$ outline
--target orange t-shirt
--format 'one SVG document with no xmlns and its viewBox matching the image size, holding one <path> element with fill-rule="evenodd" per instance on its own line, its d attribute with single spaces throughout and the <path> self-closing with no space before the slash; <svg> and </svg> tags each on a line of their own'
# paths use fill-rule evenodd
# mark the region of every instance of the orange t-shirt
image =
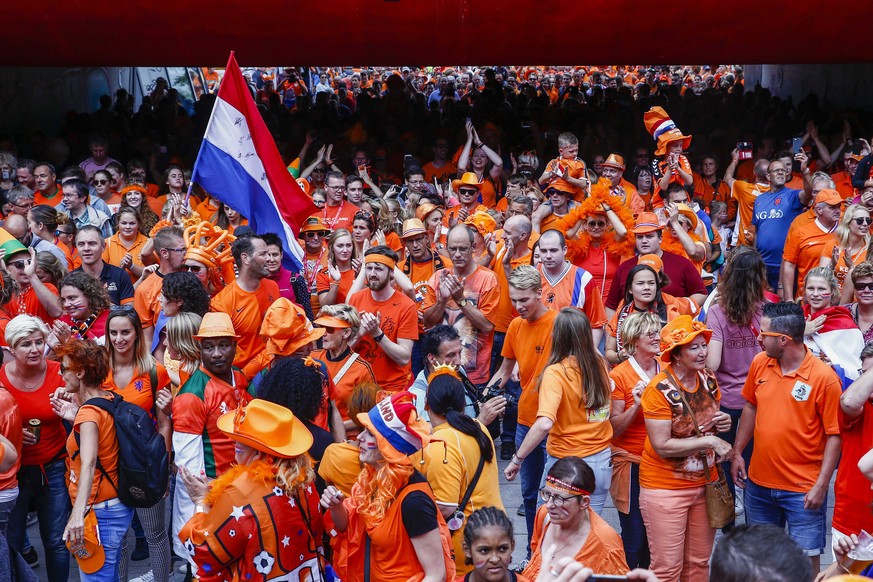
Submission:
<svg viewBox="0 0 873 582">
<path fill-rule="evenodd" d="M 716 478 L 715 455 L 711 449 L 706 451 L 706 465 L 702 455 L 694 454 L 684 457 L 663 458 L 655 450 L 648 435 L 644 444 L 640 467 L 640 485 L 648 489 L 683 489 L 699 487 Z M 661 391 L 668 386 L 666 369 L 651 379 L 642 396 L 641 405 L 645 419 L 672 421 L 671 437 L 680 439 L 697 436 L 691 418 L 675 387 L 669 397 Z M 693 390 L 688 387 L 684 389 L 685 397 L 699 425 L 708 424 L 719 410 L 720 393 L 713 377 L 707 377 L 707 386 L 700 380 Z M 711 429 L 704 435 L 715 435 L 715 430 Z"/>
<path fill-rule="evenodd" d="M 274 301 L 281 296 L 277 285 L 273 280 L 263 279 L 255 292 L 248 292 L 242 289 L 237 280 L 227 286 L 211 300 L 211 309 L 229 314 L 235 331 L 238 336 L 236 356 L 234 360 L 234 365 L 239 368 L 243 368 L 257 353 L 265 348 L 266 344 L 260 333 L 260 328 L 266 311 Z"/>
<path fill-rule="evenodd" d="M 56 186 L 55 192 L 49 196 L 45 196 L 41 191 L 37 190 L 34 193 L 34 205 L 46 204 L 56 208 L 62 201 L 62 190 L 60 186 Z"/>
<path fill-rule="evenodd" d="M 442 167 L 436 167 L 434 162 L 430 162 L 422 167 L 425 179 L 428 183 L 432 183 L 435 177 L 441 184 L 456 177 L 457 175 L 457 167 L 451 160 L 447 160 Z"/>
<path fill-rule="evenodd" d="M 602 296 L 591 274 L 586 270 L 567 263 L 565 272 L 556 280 L 550 280 L 542 266 L 537 267 L 542 276 L 542 303 L 551 309 L 558 311 L 565 307 L 573 306 L 580 309 L 586 314 L 592 327 L 597 328 L 603 327 L 608 321 L 603 303 Z"/>
<path fill-rule="evenodd" d="M 341 228 L 347 229 L 351 232 L 354 219 L 354 215 L 359 211 L 358 207 L 348 201 L 343 201 L 338 207 L 325 205 L 321 210 L 311 215 L 313 217 L 318 217 L 329 229 L 334 231 Z"/>
<path fill-rule="evenodd" d="M 703 199 L 707 213 L 709 215 L 709 206 L 713 199 L 727 203 L 728 215 L 729 219 L 733 219 L 736 214 L 737 203 L 731 196 L 731 189 L 725 182 L 719 179 L 717 182 L 718 192 L 701 174 L 693 173 L 693 185 L 694 195 Z"/>
<path fill-rule="evenodd" d="M 347 363 L 352 354 L 348 349 L 339 360 L 332 360 L 325 349 L 312 351 L 311 357 L 324 363 L 333 381 L 334 387 L 334 398 L 336 406 L 344 421 L 349 420 L 347 404 L 352 393 L 359 384 L 366 382 L 376 382 L 371 366 L 359 355 L 348 368 L 340 379 L 336 380 L 338 374 Z"/>
<path fill-rule="evenodd" d="M 7 376 L 8 364 L 4 364 L 0 370 L 0 382 L 18 402 L 20 415 L 24 423 L 32 419 L 38 419 L 41 423 L 40 440 L 35 444 L 21 447 L 21 462 L 23 466 L 44 464 L 55 458 L 60 458 L 67 435 L 62 421 L 54 412 L 51 405 L 50 398 L 58 388 L 63 387 L 65 383 L 60 373 L 60 363 L 52 360 L 46 360 L 47 367 L 45 379 L 42 385 L 32 392 L 21 391 L 14 387 Z"/>
<path fill-rule="evenodd" d="M 840 289 L 842 289 L 845 279 L 849 272 L 849 269 L 845 261 L 845 254 L 841 249 L 836 264 L 832 264 L 832 269 L 838 281 Z M 833 260 L 834 251 L 839 245 L 838 241 L 834 238 L 823 245 L 820 258 L 826 258 Z M 852 256 L 852 263 L 856 265 L 867 260 L 867 247 L 864 246 Z"/>
<path fill-rule="evenodd" d="M 98 430 L 98 460 L 110 479 L 105 478 L 100 470 L 95 467 L 92 488 L 89 498 L 89 505 L 118 497 L 114 484 L 118 482 L 117 468 L 119 448 L 115 430 L 115 423 L 110 413 L 96 407 L 85 404 L 79 410 L 74 421 L 73 431 L 79 432 L 82 424 L 88 422 L 96 423 Z M 78 489 L 78 483 L 81 477 L 81 457 L 77 454 L 79 447 L 74 434 L 70 434 L 67 440 L 67 478 L 68 488 L 71 500 L 75 501 Z"/>
<path fill-rule="evenodd" d="M 587 168 L 585 162 L 578 158 L 571 159 L 557 158 L 550 161 L 545 168 L 545 172 L 549 172 L 555 170 L 558 165 L 568 170 L 569 177 L 576 179 L 587 178 Z M 561 178 L 557 178 L 544 185 L 542 189 L 545 190 L 550 187 L 558 187 L 562 189 L 566 188 L 572 190 L 574 199 L 578 202 L 582 202 L 585 198 L 585 191 L 578 187 Z M 563 173 L 563 169 L 557 173 Z"/>
<path fill-rule="evenodd" d="M 833 231 L 827 231 L 816 220 L 795 228 L 790 228 L 785 243 L 783 251 L 783 261 L 789 262 L 796 265 L 796 283 L 798 287 L 802 286 L 808 272 L 819 265 L 823 247 L 828 243 L 836 239 Z"/>
<path fill-rule="evenodd" d="M 487 333 L 480 332 L 463 313 L 454 299 L 450 298 L 445 306 L 442 323 L 451 325 L 457 329 L 462 341 L 462 363 L 472 384 L 481 384 L 487 382 L 490 377 L 490 367 L 494 330 Z M 494 271 L 478 265 L 473 272 L 464 279 L 464 298 L 480 310 L 489 321 L 493 321 L 495 311 L 499 302 L 500 290 Z M 424 313 L 435 305 L 439 299 L 439 285 L 442 275 L 448 271 L 443 270 L 435 273 L 428 282 L 424 299 L 420 308 Z"/>
<path fill-rule="evenodd" d="M 341 276 L 335 304 L 345 303 L 347 298 L 347 294 L 354 282 L 356 275 L 353 269 L 349 268 L 348 270 L 341 272 Z M 319 299 L 319 306 L 325 294 L 330 290 L 330 286 L 333 281 L 330 276 L 327 268 L 323 268 L 316 276 L 316 288 Z"/>
<path fill-rule="evenodd" d="M 753 360 L 741 394 L 757 411 L 754 433 L 755 444 L 749 469 L 749 477 L 760 486 L 805 494 L 819 477 L 827 436 L 840 434 L 838 412 L 842 391 L 841 382 L 831 367 L 808 351 L 799 368 L 791 374 L 783 375 L 778 361 L 761 352 Z"/>
<path fill-rule="evenodd" d="M 0 386 L 0 433 L 11 442 L 18 455 L 18 460 L 8 469 L 4 472 L 0 472 L 0 491 L 11 489 L 17 486 L 17 473 L 21 464 L 22 442 L 23 437 L 22 426 L 24 425 L 19 407 L 14 397 L 5 389 Z M 3 455 L 2 447 L 0 448 L 0 459 Z"/>
<path fill-rule="evenodd" d="M 535 422 L 539 405 L 537 385 L 540 373 L 546 366 L 552 349 L 552 331 L 557 312 L 549 309 L 537 320 L 530 322 L 520 317 L 513 319 L 508 328 L 501 354 L 503 358 L 515 360 L 518 365 L 521 388 L 521 393 L 518 405 L 518 422 L 529 427 Z"/>
<path fill-rule="evenodd" d="M 20 293 L 14 296 L 6 309 L 7 313 L 24 314 L 32 315 L 39 318 L 50 326 L 56 319 L 49 315 L 45 308 L 39 300 L 36 293 L 32 287 L 29 287 L 27 291 L 23 294 Z M 44 283 L 45 287 L 56 296 L 60 296 L 57 289 L 52 283 Z"/>
<path fill-rule="evenodd" d="M 740 180 L 735 180 L 730 193 L 737 203 L 737 212 L 739 217 L 738 234 L 738 244 L 745 244 L 745 239 L 744 230 L 747 230 L 751 224 L 753 208 L 755 199 L 761 194 L 769 191 L 769 184 L 747 182 Z"/>
<path fill-rule="evenodd" d="M 536 416 L 549 418 L 554 423 L 550 431 L 546 446 L 549 455 L 559 458 L 570 456 L 586 457 L 602 451 L 609 446 L 613 433 L 610 417 L 610 402 L 608 398 L 603 406 L 596 408 L 588 408 L 582 395 L 583 387 L 590 388 L 590 383 L 583 377 L 575 357 L 571 356 L 558 363 L 545 368 L 539 388 L 539 407 Z"/>
<path fill-rule="evenodd" d="M 841 171 L 830 176 L 834 182 L 837 190 L 844 200 L 855 196 L 855 190 L 852 184 L 852 176 L 845 171 Z"/>
<path fill-rule="evenodd" d="M 114 266 L 119 266 L 125 255 L 129 253 L 131 255 L 133 264 L 143 267 L 141 257 L 142 250 L 149 238 L 139 232 L 131 247 L 128 249 L 120 239 L 120 234 L 116 233 L 106 241 L 106 246 L 102 255 L 103 261 Z M 137 278 L 128 269 L 132 282 L 136 282 Z"/>
<path fill-rule="evenodd" d="M 156 271 L 148 277 L 135 289 L 134 300 L 134 307 L 141 320 L 143 328 L 153 327 L 161 310 L 159 296 L 162 292 L 163 280 L 163 275 Z"/>
<path fill-rule="evenodd" d="M 134 375 L 126 386 L 118 387 L 115 382 L 111 368 L 103 385 L 103 389 L 119 394 L 127 402 L 138 406 L 150 414 L 154 421 L 153 409 L 155 404 L 154 399 L 156 392 L 170 385 L 170 378 L 164 366 L 156 362 L 156 372 L 157 386 L 151 386 L 150 374 L 146 371 L 137 370 L 138 374 Z"/>
<path fill-rule="evenodd" d="M 490 267 L 495 274 L 497 278 L 498 285 L 500 290 L 497 305 L 490 320 L 494 323 L 496 332 L 505 333 L 511 320 L 518 315 L 513 305 L 509 296 L 508 278 L 512 270 L 521 265 L 530 265 L 532 254 L 529 252 L 522 257 L 517 259 L 511 259 L 510 264 L 510 272 L 506 272 L 503 260 L 505 253 L 505 249 L 501 249 L 492 260 Z"/>
<path fill-rule="evenodd" d="M 351 490 L 361 472 L 362 466 L 360 460 L 360 449 L 358 445 L 348 442 L 330 444 L 324 451 L 323 456 L 316 469 L 318 473 L 326 483 L 332 484 L 346 496 L 350 498 Z"/>
<path fill-rule="evenodd" d="M 615 385 L 612 395 L 612 400 L 625 402 L 625 410 L 629 410 L 634 404 L 633 390 L 637 383 L 642 380 L 648 385 L 648 380 L 641 377 L 631 364 L 629 359 L 612 368 L 609 374 Z M 613 435 L 612 444 L 625 450 L 634 455 L 641 456 L 647 434 L 642 409 L 639 409 L 634 419 L 621 435 Z"/>
<path fill-rule="evenodd" d="M 590 526 L 588 535 L 582 547 L 575 556 L 575 560 L 596 572 L 600 574 L 621 576 L 627 573 L 628 569 L 622 540 L 618 533 L 602 518 L 592 508 L 587 508 Z M 523 574 L 533 580 L 538 578 L 542 564 L 542 554 L 549 549 L 542 547 L 546 531 L 549 526 L 548 520 L 548 509 L 542 505 L 537 511 L 531 543 L 532 556 L 524 570 Z"/>
<path fill-rule="evenodd" d="M 349 297 L 347 303 L 359 311 L 379 315 L 381 319 L 380 327 L 385 334 L 386 338 L 396 343 L 398 339 L 418 340 L 418 320 L 416 304 L 404 294 L 396 291 L 385 301 L 375 301 L 369 288 L 364 288 Z M 374 376 L 381 387 L 390 392 L 404 390 L 412 383 L 411 362 L 401 365 L 393 361 L 369 334 L 361 337 L 355 347 L 356 351 L 370 364 Z"/>
</svg>

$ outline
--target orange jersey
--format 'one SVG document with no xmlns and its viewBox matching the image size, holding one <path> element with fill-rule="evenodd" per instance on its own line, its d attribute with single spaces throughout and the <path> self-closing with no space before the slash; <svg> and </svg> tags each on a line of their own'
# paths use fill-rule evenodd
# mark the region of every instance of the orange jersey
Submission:
<svg viewBox="0 0 873 582">
<path fill-rule="evenodd" d="M 744 231 L 748 229 L 751 224 L 753 208 L 755 199 L 762 193 L 769 191 L 769 184 L 747 182 L 740 180 L 735 180 L 731 189 L 731 196 L 737 201 L 737 211 L 739 218 L 739 224 L 737 228 L 738 236 L 738 244 L 745 244 L 745 238 Z"/>
<path fill-rule="evenodd" d="M 836 189 L 844 200 L 855 196 L 855 189 L 852 184 L 852 176 L 845 171 L 844 171 L 830 175 L 835 184 Z"/>
<path fill-rule="evenodd" d="M 23 435 L 22 430 L 23 422 L 20 409 L 14 396 L 4 388 L 0 387 L 0 433 L 11 442 L 18 456 L 18 460 L 4 472 L 0 472 L 0 491 L 8 490 L 17 486 L 17 473 L 21 464 L 22 443 Z M 2 448 L 0 448 L 0 457 L 2 457 Z"/>
<path fill-rule="evenodd" d="M 159 271 L 155 271 L 152 275 L 148 276 L 135 290 L 134 297 L 134 307 L 141 321 L 144 328 L 153 327 L 161 310 L 159 298 L 162 291 L 163 280 L 163 276 Z"/>
<path fill-rule="evenodd" d="M 563 174 L 566 169 L 568 176 L 574 179 L 587 179 L 587 168 L 585 162 L 578 158 L 571 159 L 561 158 L 557 158 L 548 162 L 544 172 L 549 172 L 554 171 L 559 174 Z M 574 199 L 579 202 L 583 201 L 585 197 L 585 191 L 562 178 L 555 178 L 543 186 L 543 190 L 552 187 L 559 187 L 559 189 L 568 189 L 572 190 Z"/>
<path fill-rule="evenodd" d="M 610 370 L 610 377 L 615 385 L 612 395 L 612 400 L 624 402 L 626 411 L 632 408 L 635 402 L 632 392 L 637 383 L 641 380 L 648 384 L 649 380 L 645 378 L 643 374 L 637 372 L 630 360 L 626 360 Z M 612 444 L 625 450 L 637 456 L 641 456 L 647 434 L 642 409 L 639 409 L 637 414 L 631 423 L 621 435 L 613 435 Z"/>
<path fill-rule="evenodd" d="M 138 406 L 153 416 L 153 411 L 155 404 L 154 398 L 158 390 L 170 386 L 170 378 L 164 366 L 160 364 L 155 364 L 155 376 L 158 384 L 152 386 L 149 372 L 137 370 L 137 374 L 131 378 L 130 382 L 125 386 L 119 387 L 115 382 L 111 368 L 103 385 L 103 389 L 119 394 L 127 402 Z"/>
<path fill-rule="evenodd" d="M 653 207 L 658 208 L 664 206 L 664 199 L 660 194 L 662 190 L 659 184 L 660 180 L 665 174 L 670 173 L 669 183 L 676 183 L 685 186 L 683 178 L 678 173 L 672 173 L 668 163 L 665 159 L 661 159 L 658 163 L 658 170 L 657 175 L 653 177 L 654 194 L 653 199 Z M 679 155 L 679 166 L 681 170 L 688 174 L 692 174 L 690 163 L 685 155 Z"/>
<path fill-rule="evenodd" d="M 831 367 L 808 351 L 799 368 L 791 374 L 783 375 L 778 361 L 761 352 L 753 360 L 741 394 L 757 411 L 754 432 L 755 444 L 749 469 L 749 477 L 760 486 L 793 492 L 806 493 L 816 481 L 820 473 L 827 436 L 840 434 L 838 414 L 840 397 L 842 393 L 841 382 Z"/>
<path fill-rule="evenodd" d="M 34 193 L 34 205 L 46 204 L 56 208 L 62 201 L 62 191 L 60 186 L 55 186 L 55 192 L 46 195 L 37 189 Z"/>
<path fill-rule="evenodd" d="M 505 337 L 501 354 L 503 358 L 515 360 L 518 366 L 521 386 L 521 393 L 518 405 L 518 422 L 529 427 L 535 422 L 539 405 L 537 385 L 541 371 L 545 368 L 552 350 L 552 331 L 557 312 L 549 308 L 541 317 L 532 322 L 516 317 L 510 324 Z"/>
<path fill-rule="evenodd" d="M 367 312 L 380 315 L 381 320 L 380 327 L 388 340 L 397 343 L 398 338 L 414 341 L 418 339 L 418 320 L 416 304 L 404 294 L 396 291 L 386 301 L 375 301 L 369 288 L 365 288 L 348 297 L 348 304 L 354 307 L 360 312 Z M 355 347 L 358 352 L 370 365 L 377 381 L 384 390 L 394 392 L 406 389 L 412 382 L 411 365 L 408 361 L 405 365 L 396 364 L 370 335 L 361 337 Z"/>
<path fill-rule="evenodd" d="M 838 250 L 838 257 L 836 263 L 831 265 L 831 267 L 837 279 L 840 289 L 842 289 L 845 279 L 849 272 L 849 268 L 846 262 L 846 252 L 843 248 L 837 249 L 839 242 L 834 238 L 823 245 L 821 252 L 821 258 L 826 258 L 832 261 L 836 250 Z M 851 255 L 851 264 L 856 265 L 867 260 L 867 247 L 863 246 Z"/>
<path fill-rule="evenodd" d="M 571 306 L 581 309 L 587 316 L 593 328 L 603 327 L 608 321 L 604 307 L 601 294 L 591 274 L 586 270 L 566 262 L 563 273 L 555 280 L 550 279 L 541 265 L 537 267 L 542 276 L 542 303 L 551 309 L 558 311 L 565 307 Z"/>
<path fill-rule="evenodd" d="M 822 249 L 829 243 L 836 240 L 832 230 L 827 230 L 822 227 L 821 223 L 816 220 L 795 228 L 790 228 L 785 243 L 783 251 L 783 261 L 793 263 L 796 267 L 796 280 L 798 287 L 802 286 L 807 273 L 812 269 L 818 266 L 822 255 Z"/>
<path fill-rule="evenodd" d="M 89 505 L 118 497 L 114 484 L 118 482 L 117 470 L 118 460 L 118 442 L 116 436 L 115 423 L 110 413 L 94 406 L 90 406 L 85 403 L 77 413 L 73 425 L 74 432 L 80 432 L 81 425 L 88 422 L 96 423 L 98 429 L 97 456 L 98 462 L 109 478 L 102 478 L 101 469 L 95 468 L 92 489 L 89 495 Z M 79 454 L 79 445 L 74 434 L 70 434 L 67 439 L 67 482 L 71 500 L 75 501 L 78 491 L 78 484 L 81 478 L 81 458 Z"/>
<path fill-rule="evenodd" d="M 729 219 L 733 219 L 736 214 L 736 201 L 732 199 L 730 187 L 723 181 L 717 178 L 714 184 L 709 183 L 701 174 L 693 173 L 693 184 L 694 196 L 703 199 L 705 208 L 708 214 L 710 203 L 714 200 L 718 200 L 724 202 L 727 206 Z"/>
<path fill-rule="evenodd" d="M 45 308 L 39 300 L 36 293 L 32 287 L 29 287 L 25 293 L 17 293 L 10 302 L 6 310 L 9 313 L 33 315 L 43 320 L 46 324 L 50 325 L 56 320 L 49 315 Z M 57 288 L 50 283 L 44 283 L 45 287 L 57 297 L 59 294 Z"/>
<path fill-rule="evenodd" d="M 329 229 L 334 231 L 341 228 L 347 229 L 351 232 L 354 219 L 354 215 L 359 211 L 358 207 L 351 203 L 344 200 L 339 206 L 330 206 L 326 205 L 320 210 L 310 216 L 321 218 L 320 219 Z"/>
<path fill-rule="evenodd" d="M 264 278 L 256 291 L 250 292 L 243 290 L 236 281 L 227 286 L 211 300 L 211 310 L 227 313 L 231 318 L 235 332 L 240 337 L 237 341 L 237 349 L 234 365 L 241 368 L 259 352 L 265 348 L 266 344 L 260 333 L 260 328 L 267 310 L 274 301 L 280 297 L 278 285 L 274 281 Z"/>
<path fill-rule="evenodd" d="M 347 298 L 347 294 L 354 282 L 356 275 L 353 269 L 349 269 L 340 273 L 340 281 L 337 283 L 339 288 L 336 297 L 335 304 L 345 303 Z M 328 269 L 324 267 L 316 276 L 316 289 L 319 299 L 319 304 L 329 290 L 331 285 L 334 283 L 330 277 Z"/>
<path fill-rule="evenodd" d="M 440 184 L 457 177 L 457 166 L 451 160 L 447 160 L 441 167 L 437 167 L 434 162 L 430 162 L 422 167 L 425 179 L 428 183 L 432 183 L 436 179 Z"/>
<path fill-rule="evenodd" d="M 143 248 L 149 239 L 144 235 L 139 233 L 133 243 L 129 248 L 120 240 L 120 234 L 116 233 L 106 241 L 106 245 L 102 256 L 102 260 L 107 263 L 118 267 L 126 254 L 130 254 L 134 265 L 143 266 L 141 255 Z M 132 282 L 136 282 L 137 278 L 128 269 Z"/>
</svg>

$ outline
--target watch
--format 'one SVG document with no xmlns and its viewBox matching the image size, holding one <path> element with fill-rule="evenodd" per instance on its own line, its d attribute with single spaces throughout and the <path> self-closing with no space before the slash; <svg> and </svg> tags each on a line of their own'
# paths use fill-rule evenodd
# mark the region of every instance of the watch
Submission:
<svg viewBox="0 0 873 582">
<path fill-rule="evenodd" d="M 469 300 L 466 298 L 461 299 L 463 300 L 458 301 L 458 305 L 462 308 L 467 306 L 469 304 Z"/>
</svg>

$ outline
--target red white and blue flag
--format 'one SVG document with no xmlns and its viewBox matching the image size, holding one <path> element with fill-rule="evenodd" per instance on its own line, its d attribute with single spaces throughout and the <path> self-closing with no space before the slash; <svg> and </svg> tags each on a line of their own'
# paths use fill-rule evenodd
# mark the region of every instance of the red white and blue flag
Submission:
<svg viewBox="0 0 873 582">
<path fill-rule="evenodd" d="M 304 253 L 297 240 L 300 227 L 307 217 L 318 210 L 289 173 L 251 95 L 232 52 L 227 66 L 193 171 L 192 179 L 217 200 L 227 204 L 248 218 L 250 227 L 258 234 L 275 233 L 283 240 L 283 266 L 295 272 L 301 269 Z"/>
</svg>

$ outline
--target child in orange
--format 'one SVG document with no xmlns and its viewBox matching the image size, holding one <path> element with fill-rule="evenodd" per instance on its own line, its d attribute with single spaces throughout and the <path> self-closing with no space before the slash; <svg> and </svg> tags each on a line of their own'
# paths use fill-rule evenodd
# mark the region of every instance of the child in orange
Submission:
<svg viewBox="0 0 873 582">
<path fill-rule="evenodd" d="M 558 136 L 558 145 L 559 157 L 549 162 L 538 181 L 543 190 L 549 187 L 567 186 L 571 190 L 575 200 L 581 202 L 585 198 L 588 185 L 586 164 L 577 157 L 579 146 L 578 138 L 570 132 L 564 132 Z"/>
<path fill-rule="evenodd" d="M 655 194 L 652 205 L 656 208 L 662 207 L 664 203 L 661 193 L 666 191 L 670 183 L 675 182 L 687 187 L 692 187 L 694 179 L 688 158 L 681 153 L 690 146 L 692 136 L 686 136 L 679 130 L 663 108 L 655 106 L 644 114 L 644 122 L 648 131 L 657 142 L 655 153 L 656 159 L 653 165 Z"/>
</svg>

